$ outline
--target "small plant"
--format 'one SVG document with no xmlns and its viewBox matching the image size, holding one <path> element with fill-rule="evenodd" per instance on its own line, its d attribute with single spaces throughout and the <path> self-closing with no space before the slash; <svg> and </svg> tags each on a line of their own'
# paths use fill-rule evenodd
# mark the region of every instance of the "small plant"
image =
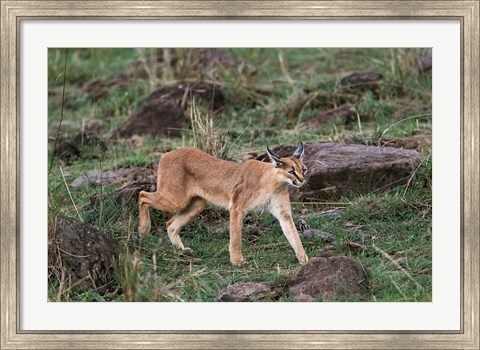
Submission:
<svg viewBox="0 0 480 350">
<path fill-rule="evenodd" d="M 117 279 L 123 291 L 125 300 L 131 302 L 154 301 L 172 301 L 179 300 L 177 293 L 169 289 L 157 272 L 156 255 L 154 254 L 152 258 L 153 266 L 151 270 L 145 265 L 145 258 L 141 257 L 138 252 L 132 254 L 127 251 L 121 259 L 121 264 L 116 265 L 115 268 L 117 275 Z"/>
<path fill-rule="evenodd" d="M 228 159 L 229 148 L 228 141 L 228 133 L 220 129 L 215 126 L 213 118 L 209 116 L 207 112 L 201 112 L 198 106 L 193 99 L 190 112 L 190 116 L 192 128 L 193 142 L 194 146 L 217 158 L 224 159 Z"/>
</svg>

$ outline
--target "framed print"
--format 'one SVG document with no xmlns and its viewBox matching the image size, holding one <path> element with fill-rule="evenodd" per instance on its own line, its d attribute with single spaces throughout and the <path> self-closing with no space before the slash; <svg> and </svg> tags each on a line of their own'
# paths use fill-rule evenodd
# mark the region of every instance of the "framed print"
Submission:
<svg viewBox="0 0 480 350">
<path fill-rule="evenodd" d="M 45 2 L 1 1 L 1 316 L 1 349 L 34 348 L 442 348 L 475 349 L 479 347 L 479 164 L 479 3 L 459 1 L 360 1 L 355 3 L 330 1 L 278 2 L 181 1 Z"/>
</svg>

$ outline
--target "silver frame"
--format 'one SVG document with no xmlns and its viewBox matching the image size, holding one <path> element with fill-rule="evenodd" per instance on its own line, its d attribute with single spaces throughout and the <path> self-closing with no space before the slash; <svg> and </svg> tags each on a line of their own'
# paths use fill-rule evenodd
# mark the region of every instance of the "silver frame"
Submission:
<svg viewBox="0 0 480 350">
<path fill-rule="evenodd" d="M 479 1 L 256 1 L 33 1 L 1 1 L 1 108 L 0 131 L 1 142 L 0 165 L 0 212 L 1 224 L 0 293 L 1 336 L 0 349 L 28 348 L 33 349 L 65 349 L 70 348 L 105 349 L 122 348 L 126 349 L 191 348 L 203 349 L 238 348 L 286 349 L 291 348 L 314 349 L 338 348 L 351 349 L 479 349 L 480 260 L 479 239 L 480 216 L 479 199 L 479 99 Z M 462 140 L 461 147 L 461 215 L 462 249 L 461 260 L 462 322 L 460 331 L 419 332 L 415 331 L 387 332 L 356 331 L 342 332 L 310 331 L 306 332 L 290 331 L 235 331 L 225 332 L 203 331 L 199 332 L 183 331 L 136 332 L 106 331 L 79 332 L 51 331 L 36 332 L 19 330 L 19 215 L 19 46 L 19 24 L 22 19 L 49 19 L 53 17 L 67 19 L 75 18 L 90 19 L 171 19 L 309 19 L 460 19 L 462 32 L 461 61 Z"/>
</svg>

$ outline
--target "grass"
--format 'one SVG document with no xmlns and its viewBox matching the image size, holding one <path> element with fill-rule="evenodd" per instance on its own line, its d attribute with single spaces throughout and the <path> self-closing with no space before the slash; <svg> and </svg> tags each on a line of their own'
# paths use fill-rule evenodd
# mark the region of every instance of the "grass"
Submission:
<svg viewBox="0 0 480 350">
<path fill-rule="evenodd" d="M 51 275 L 49 282 L 49 299 L 55 301 L 215 301 L 220 289 L 237 281 L 267 281 L 280 291 L 285 291 L 298 263 L 276 220 L 269 214 L 249 214 L 245 219 L 243 231 L 243 254 L 246 262 L 240 267 L 230 265 L 228 250 L 228 212 L 210 206 L 181 232 L 182 241 L 194 251 L 187 254 L 173 248 L 166 235 L 165 225 L 168 215 L 152 209 L 152 235 L 136 239 L 139 211 L 135 202 L 121 205 L 103 195 L 122 186 L 86 184 L 74 189 L 69 185 L 75 178 L 90 172 L 133 166 L 145 167 L 168 150 L 191 145 L 205 148 L 220 157 L 234 159 L 241 153 L 262 153 L 265 145 L 314 141 L 332 141 L 381 145 L 381 140 L 388 137 L 405 138 L 420 130 L 431 131 L 431 75 L 419 75 L 412 69 L 416 59 L 429 51 L 421 49 L 244 49 L 220 50 L 241 62 L 240 66 L 217 65 L 207 70 L 188 49 L 171 49 L 177 65 L 164 68 L 161 61 L 152 62 L 162 51 L 123 49 L 71 49 L 66 63 L 65 100 L 62 134 L 73 136 L 84 124 L 99 123 L 101 135 L 112 131 L 133 113 L 141 101 L 162 84 L 179 80 L 203 78 L 217 83 L 224 90 L 228 103 L 225 111 L 212 115 L 210 109 L 195 105 L 191 109 L 193 124 L 180 138 L 143 136 L 140 147 L 125 141 L 104 140 L 105 148 L 85 143 L 79 157 L 67 159 L 55 157 L 49 179 L 49 226 L 53 225 L 58 214 L 77 218 L 118 240 L 122 252 L 115 264 L 115 284 L 111 290 L 102 294 L 95 290 L 79 293 L 72 288 L 67 276 Z M 408 184 L 382 193 L 354 194 L 328 201 L 292 204 L 295 222 L 302 216 L 312 227 L 332 233 L 336 237 L 335 252 L 358 260 L 370 273 L 370 295 L 362 299 L 353 298 L 342 301 L 431 301 L 432 289 L 431 226 L 431 156 L 428 150 L 423 152 L 421 165 L 413 174 Z M 49 49 L 49 136 L 55 136 L 60 119 L 65 59 L 65 49 Z M 343 102 L 354 104 L 358 113 L 355 121 L 333 120 L 315 128 L 297 131 L 297 124 Z M 347 95 L 339 86 L 339 79 L 352 72 L 370 70 L 383 74 L 378 91 L 356 91 Z M 103 95 L 92 98 L 86 87 L 94 80 L 107 82 L 119 75 L 125 76 L 123 83 L 103 88 Z M 307 253 L 311 258 L 321 253 L 325 244 L 319 237 L 302 240 Z M 96 193 L 102 198 L 98 207 L 86 208 L 91 196 Z M 281 296 L 273 301 L 294 301 L 290 296 Z M 49 162 L 54 153 L 50 147 Z"/>
</svg>

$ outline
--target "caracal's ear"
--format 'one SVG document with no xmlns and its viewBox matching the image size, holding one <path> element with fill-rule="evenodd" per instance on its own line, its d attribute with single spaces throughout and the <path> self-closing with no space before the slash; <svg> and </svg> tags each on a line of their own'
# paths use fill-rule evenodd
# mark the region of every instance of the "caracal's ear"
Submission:
<svg viewBox="0 0 480 350">
<path fill-rule="evenodd" d="M 304 154 L 304 147 L 302 142 L 300 145 L 295 151 L 293 155 L 293 157 L 300 159 L 302 159 L 302 158 Z"/>
<path fill-rule="evenodd" d="M 267 152 L 267 153 L 270 159 L 275 166 L 277 168 L 283 165 L 283 163 L 281 160 L 281 156 L 273 152 L 269 149 L 268 144 L 266 148 Z"/>
</svg>

